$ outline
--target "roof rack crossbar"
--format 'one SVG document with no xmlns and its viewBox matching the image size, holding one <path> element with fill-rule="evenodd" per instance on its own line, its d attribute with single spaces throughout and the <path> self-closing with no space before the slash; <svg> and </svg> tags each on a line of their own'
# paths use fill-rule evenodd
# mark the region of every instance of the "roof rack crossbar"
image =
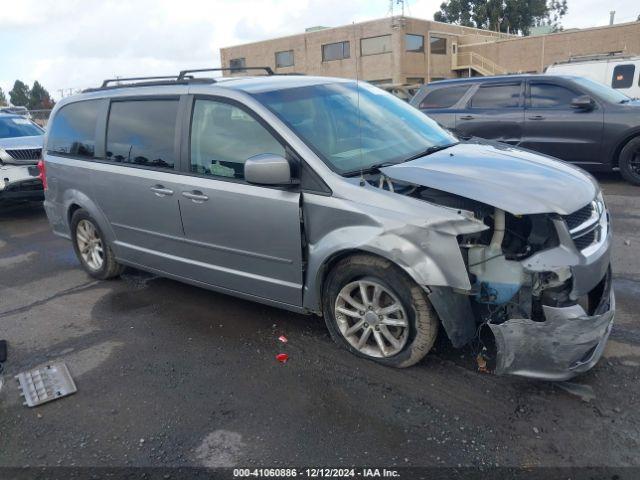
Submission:
<svg viewBox="0 0 640 480">
<path fill-rule="evenodd" d="M 109 79 L 105 79 L 100 87 L 102 88 L 108 87 L 109 83 L 120 82 L 134 81 L 151 80 L 177 80 L 178 77 L 174 75 L 170 76 L 160 76 L 138 77 L 116 78 Z"/>
<path fill-rule="evenodd" d="M 207 72 L 222 71 L 232 71 L 240 72 L 250 70 L 261 70 L 265 71 L 269 75 L 274 75 L 273 71 L 270 67 L 267 66 L 263 67 L 228 67 L 199 69 L 187 70 L 180 71 L 180 73 L 177 78 L 178 81 L 186 78 L 188 74 L 195 73 Z"/>
</svg>

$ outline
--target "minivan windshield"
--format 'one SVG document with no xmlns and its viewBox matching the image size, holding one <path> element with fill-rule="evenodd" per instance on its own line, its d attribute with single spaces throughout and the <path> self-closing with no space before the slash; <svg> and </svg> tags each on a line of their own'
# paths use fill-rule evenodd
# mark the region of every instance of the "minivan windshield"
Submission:
<svg viewBox="0 0 640 480">
<path fill-rule="evenodd" d="M 255 97 L 281 119 L 335 171 L 343 175 L 356 175 L 359 171 L 402 162 L 457 143 L 456 138 L 418 110 L 394 96 L 380 89 L 361 82 L 338 82 L 256 93 Z"/>
<path fill-rule="evenodd" d="M 608 86 L 584 77 L 573 77 L 574 81 L 590 93 L 603 100 L 612 103 L 625 103 L 631 100 L 629 97 L 618 91 Z"/>
<path fill-rule="evenodd" d="M 29 120 L 19 116 L 8 116 L 4 117 L 0 116 L 0 139 L 9 138 L 13 138 L 31 136 L 39 136 L 44 134 L 42 129 Z"/>
</svg>

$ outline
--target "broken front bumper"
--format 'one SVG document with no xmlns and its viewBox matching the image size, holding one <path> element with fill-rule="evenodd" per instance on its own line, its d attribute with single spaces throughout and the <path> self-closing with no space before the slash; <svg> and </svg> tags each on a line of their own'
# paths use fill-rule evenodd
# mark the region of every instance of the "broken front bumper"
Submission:
<svg viewBox="0 0 640 480">
<path fill-rule="evenodd" d="M 496 374 L 510 374 L 549 380 L 565 380 L 590 369 L 597 363 L 602 354 L 613 324 L 615 309 L 615 299 L 611 284 L 611 273 L 609 270 L 601 282 L 599 302 L 592 315 L 587 314 L 582 306 L 555 307 L 543 306 L 545 321 L 535 321 L 528 319 L 511 319 L 501 324 L 488 324 L 495 339 L 497 352 L 496 367 Z"/>
<path fill-rule="evenodd" d="M 44 199 L 44 192 L 42 182 L 39 177 L 39 172 L 37 166 L 33 165 L 2 165 L 0 168 L 0 200 L 40 200 Z"/>
</svg>

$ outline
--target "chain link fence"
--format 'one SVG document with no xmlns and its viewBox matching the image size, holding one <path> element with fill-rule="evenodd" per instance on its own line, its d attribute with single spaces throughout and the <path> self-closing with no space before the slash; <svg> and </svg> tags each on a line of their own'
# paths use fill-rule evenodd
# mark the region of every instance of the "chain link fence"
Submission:
<svg viewBox="0 0 640 480">
<path fill-rule="evenodd" d="M 36 123 L 42 127 L 45 128 L 48 122 L 48 120 L 52 110 L 48 109 L 46 110 L 29 110 L 29 114 L 31 119 Z"/>
</svg>

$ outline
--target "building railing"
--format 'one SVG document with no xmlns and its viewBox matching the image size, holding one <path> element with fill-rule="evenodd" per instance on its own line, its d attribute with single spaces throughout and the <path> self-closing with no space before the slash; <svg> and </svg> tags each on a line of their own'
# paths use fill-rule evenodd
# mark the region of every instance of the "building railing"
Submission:
<svg viewBox="0 0 640 480">
<path fill-rule="evenodd" d="M 475 52 L 459 52 L 452 56 L 452 70 L 458 70 L 468 68 L 473 69 L 484 75 L 499 75 L 506 74 L 507 71 L 491 60 L 486 58 Z"/>
</svg>

